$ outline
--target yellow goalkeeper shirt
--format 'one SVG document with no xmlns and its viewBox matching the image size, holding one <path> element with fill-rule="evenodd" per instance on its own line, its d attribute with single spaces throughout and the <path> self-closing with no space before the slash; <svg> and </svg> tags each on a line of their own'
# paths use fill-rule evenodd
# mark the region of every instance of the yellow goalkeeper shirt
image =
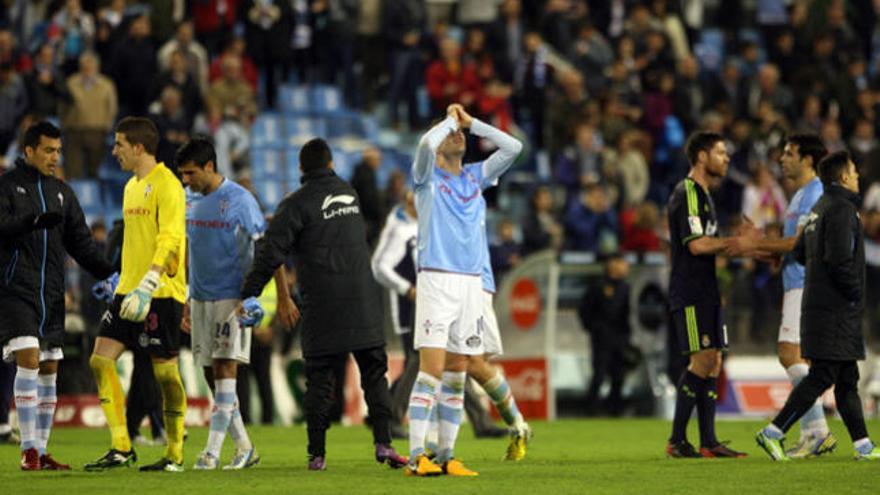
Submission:
<svg viewBox="0 0 880 495">
<path fill-rule="evenodd" d="M 120 278 L 116 294 L 126 294 L 135 289 L 152 265 L 165 266 L 165 271 L 161 277 L 159 287 L 152 296 L 156 298 L 172 298 L 182 303 L 186 300 L 186 277 L 184 260 L 186 243 L 185 228 L 185 193 L 181 182 L 163 163 L 159 164 L 140 181 L 136 175 L 129 180 L 124 189 L 123 208 L 124 229 Z"/>
</svg>

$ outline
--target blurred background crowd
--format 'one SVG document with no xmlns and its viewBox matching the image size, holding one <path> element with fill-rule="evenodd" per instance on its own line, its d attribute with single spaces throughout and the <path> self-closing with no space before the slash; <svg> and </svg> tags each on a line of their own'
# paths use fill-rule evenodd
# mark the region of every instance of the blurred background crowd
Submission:
<svg viewBox="0 0 880 495">
<path fill-rule="evenodd" d="M 861 0 L 0 0 L 0 167 L 13 167 L 20 130 L 38 118 L 58 121 L 64 134 L 63 174 L 76 188 L 100 239 L 117 219 L 124 177 L 109 153 L 113 124 L 126 115 L 151 115 L 161 131 L 160 159 L 171 165 L 175 149 L 193 133 L 207 134 L 216 140 L 220 170 L 253 190 L 269 215 L 284 193 L 299 187 L 294 152 L 311 135 L 326 135 L 333 144 L 337 169 L 359 192 L 373 241 L 390 209 L 404 197 L 414 143 L 450 102 L 462 102 L 470 113 L 524 140 L 527 149 L 497 190 L 490 193 L 493 265 L 499 277 L 532 252 L 550 249 L 594 253 L 597 257 L 621 251 L 644 253 L 665 250 L 665 204 L 672 189 L 689 170 L 682 147 L 689 132 L 707 128 L 729 138 L 730 172 L 713 194 L 725 229 L 731 229 L 746 215 L 770 236 L 778 236 L 792 185 L 782 177 L 779 159 L 786 134 L 798 131 L 819 133 L 829 150 L 850 149 L 860 169 L 868 243 L 869 302 L 880 297 L 880 33 L 878 1 Z M 773 353 L 782 295 L 780 274 L 767 265 L 719 260 L 719 271 L 736 346 Z M 72 270 L 69 309 L 93 328 L 99 316 L 81 278 Z M 493 151 L 476 140 L 468 148 L 474 161 Z M 870 334 L 880 336 L 877 305 L 870 306 Z"/>
</svg>

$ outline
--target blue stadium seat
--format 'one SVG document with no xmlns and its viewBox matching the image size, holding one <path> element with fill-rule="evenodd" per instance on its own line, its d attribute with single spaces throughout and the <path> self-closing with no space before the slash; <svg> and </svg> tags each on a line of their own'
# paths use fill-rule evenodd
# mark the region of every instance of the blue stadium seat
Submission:
<svg viewBox="0 0 880 495">
<path fill-rule="evenodd" d="M 253 185 L 262 206 L 266 209 L 266 213 L 273 213 L 285 195 L 282 182 L 277 180 L 254 180 Z"/>
<path fill-rule="evenodd" d="M 285 149 L 285 179 L 288 185 L 288 191 L 291 190 L 290 186 L 295 184 L 297 189 L 300 183 L 301 173 L 299 167 L 299 154 L 300 148 L 290 146 Z"/>
<path fill-rule="evenodd" d="M 279 104 L 279 109 L 286 113 L 306 114 L 310 112 L 312 103 L 311 93 L 306 86 L 284 85 L 280 89 L 278 98 Z"/>
<path fill-rule="evenodd" d="M 272 113 L 263 113 L 256 118 L 251 130 L 251 146 L 258 148 L 279 148 L 283 146 L 285 133 L 284 134 L 283 120 L 279 115 Z"/>
<path fill-rule="evenodd" d="M 252 178 L 254 181 L 269 180 L 279 181 L 283 180 L 284 174 L 283 158 L 280 150 L 268 148 L 252 148 L 250 152 Z"/>
<path fill-rule="evenodd" d="M 88 215 L 102 215 L 104 211 L 104 204 L 101 192 L 101 185 L 97 180 L 87 179 L 76 179 L 68 181 L 68 184 L 73 190 L 84 213 Z"/>
<path fill-rule="evenodd" d="M 353 173 L 354 168 L 360 159 L 361 153 L 360 151 L 354 152 L 345 151 L 339 148 L 331 147 L 334 167 L 336 174 L 344 180 L 349 181 Z"/>
<path fill-rule="evenodd" d="M 317 85 L 312 88 L 311 95 L 311 110 L 316 113 L 321 114 L 339 112 L 345 110 L 343 99 L 340 91 L 336 86 Z"/>
<path fill-rule="evenodd" d="M 285 145 L 297 144 L 301 144 L 312 138 L 319 137 L 326 137 L 327 133 L 327 129 L 325 119 L 321 117 L 297 116 L 287 116 L 284 120 L 285 132 L 284 130 L 285 141 Z"/>
<path fill-rule="evenodd" d="M 705 29 L 700 32 L 700 37 L 694 48 L 694 52 L 702 70 L 708 72 L 716 72 L 720 70 L 722 65 L 725 52 L 724 49 L 724 33 L 719 29 Z"/>
</svg>

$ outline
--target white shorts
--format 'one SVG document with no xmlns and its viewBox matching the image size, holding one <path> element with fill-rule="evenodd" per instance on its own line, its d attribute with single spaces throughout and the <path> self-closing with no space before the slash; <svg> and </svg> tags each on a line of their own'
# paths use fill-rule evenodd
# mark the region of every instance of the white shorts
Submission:
<svg viewBox="0 0 880 495">
<path fill-rule="evenodd" d="M 484 347 L 485 353 L 491 356 L 497 356 L 503 354 L 503 350 L 500 333 L 493 305 L 494 294 L 489 292 L 483 291 L 483 313 L 480 322 L 482 326 L 482 332 L 484 340 Z"/>
<path fill-rule="evenodd" d="M 417 277 L 416 322 L 414 328 L 414 349 L 427 348 L 442 348 L 452 353 L 468 355 L 481 355 L 485 353 L 482 326 L 477 323 L 482 317 L 484 300 L 481 280 L 481 276 L 432 271 L 420 271 Z"/>
<path fill-rule="evenodd" d="M 214 359 L 221 359 L 234 360 L 244 364 L 249 363 L 251 342 L 251 327 L 241 327 L 235 312 L 239 300 L 229 299 L 230 300 L 207 301 L 190 300 L 190 311 L 192 326 L 191 338 L 194 362 L 199 367 L 211 367 Z"/>
<path fill-rule="evenodd" d="M 779 332 L 778 341 L 800 345 L 800 339 L 801 303 L 802 303 L 803 289 L 792 289 L 785 292 L 783 297 L 782 320 Z"/>
<path fill-rule="evenodd" d="M 15 352 L 25 349 L 32 348 L 39 348 L 40 346 L 38 338 L 31 336 L 24 336 L 10 339 L 6 345 L 2 348 L 2 360 L 9 363 L 15 362 Z M 50 347 L 52 348 L 40 351 L 39 362 L 50 361 L 58 361 L 62 360 L 64 356 L 62 347 Z"/>
</svg>

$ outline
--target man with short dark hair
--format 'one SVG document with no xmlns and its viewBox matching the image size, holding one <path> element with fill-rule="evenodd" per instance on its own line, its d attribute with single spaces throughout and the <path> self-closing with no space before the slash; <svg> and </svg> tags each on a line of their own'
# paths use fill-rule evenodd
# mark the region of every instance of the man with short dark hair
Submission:
<svg viewBox="0 0 880 495">
<path fill-rule="evenodd" d="M 235 441 L 236 449 L 233 459 L 224 469 L 242 469 L 256 465 L 260 459 L 244 426 L 236 392 L 238 363 L 249 364 L 251 351 L 251 327 L 242 324 L 235 316 L 239 293 L 244 276 L 252 263 L 254 242 L 264 234 L 266 227 L 264 217 L 254 196 L 247 190 L 217 172 L 216 155 L 213 145 L 205 137 L 194 137 L 177 150 L 176 160 L 183 182 L 187 187 L 187 237 L 189 253 L 188 266 L 190 297 L 185 308 L 184 331 L 191 331 L 193 355 L 196 366 L 202 368 L 214 394 L 214 409 L 212 413 L 207 447 L 200 455 L 194 466 L 198 470 L 213 470 L 219 466 L 220 453 L 227 429 Z M 278 313 L 287 326 L 294 327 L 299 314 L 290 296 L 283 267 L 275 270 L 275 281 Z"/>
<path fill-rule="evenodd" d="M 811 212 L 793 251 L 794 259 L 805 266 L 805 274 L 801 326 L 802 356 L 810 362 L 809 373 L 794 389 L 779 414 L 757 434 L 756 441 L 774 461 L 790 461 L 783 447 L 785 433 L 816 401 L 832 385 L 838 410 L 854 443 L 855 458 L 861 460 L 880 460 L 880 449 L 869 440 L 858 390 L 859 374 L 857 361 L 866 358 L 862 327 L 865 305 L 865 253 L 863 229 L 859 215 L 858 172 L 847 151 L 839 151 L 826 156 L 819 164 L 819 175 L 824 186 L 824 193 Z"/>
<path fill-rule="evenodd" d="M 258 243 L 254 262 L 241 290 L 241 300 L 258 296 L 276 269 L 281 266 L 287 257 L 293 255 L 304 303 L 302 307 L 303 323 L 302 347 L 305 363 L 307 386 L 305 404 L 309 441 L 309 470 L 325 470 L 325 438 L 330 422 L 336 366 L 347 361 L 349 353 L 353 354 L 360 370 L 361 382 L 372 423 L 376 460 L 396 468 L 402 467 L 406 462 L 391 446 L 391 402 L 386 378 L 387 360 L 384 341 L 381 290 L 373 280 L 363 218 L 358 198 L 353 188 L 334 173 L 331 150 L 323 139 L 313 139 L 304 145 L 299 156 L 303 186 L 281 202 L 265 236 Z"/>
<path fill-rule="evenodd" d="M 103 318 L 90 363 L 97 382 L 99 396 L 111 433 L 111 449 L 102 457 L 86 465 L 86 470 L 97 471 L 133 465 L 137 460 L 128 432 L 124 415 L 124 396 L 115 363 L 125 348 L 138 346 L 150 353 L 155 376 L 161 391 L 167 439 L 165 455 L 153 464 L 141 467 L 142 471 L 182 472 L 184 420 L 186 409 L 186 394 L 181 380 L 177 362 L 183 306 L 186 299 L 185 236 L 185 194 L 180 182 L 164 163 L 157 163 L 155 155 L 159 140 L 158 130 L 151 120 L 139 117 L 126 117 L 117 124 L 113 152 L 122 169 L 134 173 L 124 189 L 123 208 L 124 232 L 119 281 L 113 302 Z"/>
<path fill-rule="evenodd" d="M 2 281 L 0 285 L 0 343 L 3 347 L 3 358 L 8 361 L 14 360 L 18 367 L 14 382 L 14 397 L 19 421 L 22 453 L 21 470 L 69 470 L 70 466 L 56 462 L 46 450 L 56 404 L 56 382 L 58 363 L 63 357 L 64 307 L 65 280 L 63 276 L 67 252 L 86 270 L 98 278 L 107 278 L 114 271 L 94 242 L 75 194 L 68 185 L 54 177 L 61 153 L 61 132 L 49 122 L 37 122 L 25 131 L 22 146 L 25 155 L 18 159 L 14 169 L 0 177 L 0 262 Z"/>
<path fill-rule="evenodd" d="M 817 173 L 818 163 L 828 153 L 820 137 L 814 134 L 795 134 L 787 138 L 781 159 L 783 174 L 799 188 L 790 202 L 786 212 L 783 230 L 784 237 L 780 239 L 747 239 L 748 247 L 784 257 L 782 268 L 784 291 L 781 323 L 778 340 L 778 353 L 779 359 L 794 387 L 809 373 L 809 365 L 801 356 L 801 311 L 804 281 L 804 267 L 795 260 L 791 253 L 815 204 L 823 194 L 823 187 Z M 820 399 L 801 417 L 800 441 L 786 453 L 793 458 L 814 457 L 834 450 L 837 441 L 829 429 Z"/>
<path fill-rule="evenodd" d="M 715 266 L 717 254 L 735 255 L 733 239 L 719 237 L 717 214 L 709 190 L 710 182 L 726 176 L 729 158 L 725 142 L 721 135 L 711 132 L 697 131 L 689 137 L 685 150 L 691 168 L 687 177 L 677 185 L 670 198 L 667 206 L 671 248 L 671 268 L 669 290 L 669 303 L 680 348 L 689 356 L 689 365 L 678 381 L 676 405 L 672 433 L 666 448 L 667 455 L 674 458 L 701 457 L 746 457 L 745 453 L 734 451 L 717 440 L 714 427 L 717 392 L 717 379 L 721 370 L 721 352 L 728 346 L 726 329 L 722 320 L 721 300 Z M 687 423 L 696 405 L 700 429 L 701 447 L 698 452 L 686 439 Z"/>
</svg>

